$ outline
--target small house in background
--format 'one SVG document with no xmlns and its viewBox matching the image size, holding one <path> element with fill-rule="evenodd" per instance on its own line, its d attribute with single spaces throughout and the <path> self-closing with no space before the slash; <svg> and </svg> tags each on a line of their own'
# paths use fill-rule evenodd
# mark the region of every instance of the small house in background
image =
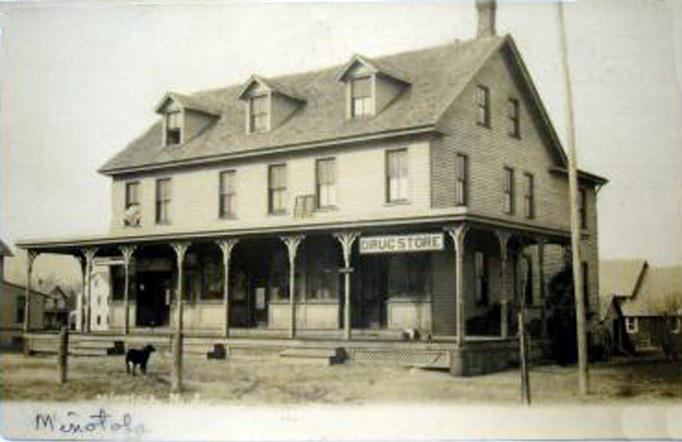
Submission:
<svg viewBox="0 0 682 442">
<path fill-rule="evenodd" d="M 111 286 L 110 281 L 110 274 L 109 267 L 105 267 L 94 274 L 91 282 L 92 286 L 91 317 L 90 315 L 91 325 L 90 329 L 93 331 L 105 331 L 109 330 L 109 310 Z"/>
<path fill-rule="evenodd" d="M 25 287 L 4 281 L 4 258 L 13 256 L 12 252 L 7 244 L 0 240 L 0 276 L 2 277 L 0 283 L 0 348 L 5 349 L 21 349 L 23 341 L 23 326 L 25 310 L 25 299 L 26 291 Z M 43 328 L 43 313 L 45 301 L 48 295 L 34 290 L 31 297 L 31 328 L 35 330 Z"/>
<path fill-rule="evenodd" d="M 630 340 L 636 350 L 660 347 L 670 335 L 681 335 L 682 323 L 681 305 L 682 297 L 682 266 L 651 267 L 646 260 L 613 260 L 600 262 L 600 299 L 602 320 L 610 324 L 614 343 L 624 345 Z"/>
<path fill-rule="evenodd" d="M 68 324 L 69 313 L 72 309 L 71 302 L 71 298 L 59 285 L 55 285 L 48 295 L 45 301 L 44 314 L 44 328 L 47 330 L 58 330 L 64 325 Z"/>
<path fill-rule="evenodd" d="M 111 292 L 112 288 L 111 281 L 111 267 L 107 265 L 96 265 L 93 274 L 91 282 L 90 327 L 90 331 L 108 331 L 110 322 L 110 314 Z M 82 332 L 83 328 L 84 314 L 83 296 L 82 292 L 74 296 L 74 302 L 71 308 L 69 322 L 71 330 L 75 331 Z"/>
</svg>

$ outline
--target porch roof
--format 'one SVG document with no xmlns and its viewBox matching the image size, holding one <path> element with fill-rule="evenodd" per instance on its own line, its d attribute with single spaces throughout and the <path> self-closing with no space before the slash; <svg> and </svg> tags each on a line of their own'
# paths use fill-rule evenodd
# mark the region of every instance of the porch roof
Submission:
<svg viewBox="0 0 682 442">
<path fill-rule="evenodd" d="M 17 242 L 17 247 L 45 253 L 70 254 L 80 254 L 82 248 L 92 247 L 113 248 L 124 245 L 165 244 L 175 241 L 210 241 L 228 237 L 258 237 L 299 233 L 320 233 L 362 229 L 374 233 L 379 229 L 395 230 L 407 227 L 417 229 L 439 229 L 446 225 L 466 222 L 473 228 L 508 230 L 523 235 L 535 235 L 561 242 L 570 237 L 570 231 L 562 229 L 520 223 L 472 215 L 429 216 L 373 220 L 354 221 L 338 223 L 311 223 L 298 225 L 262 227 L 252 228 L 170 232 L 138 234 L 132 228 L 129 234 L 100 235 L 65 238 L 26 240 Z"/>
</svg>

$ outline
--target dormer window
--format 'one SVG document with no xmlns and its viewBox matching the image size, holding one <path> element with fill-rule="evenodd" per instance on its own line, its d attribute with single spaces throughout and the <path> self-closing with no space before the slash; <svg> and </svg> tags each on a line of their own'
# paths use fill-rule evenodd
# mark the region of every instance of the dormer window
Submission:
<svg viewBox="0 0 682 442">
<path fill-rule="evenodd" d="M 172 112 L 167 114 L 166 115 L 166 145 L 168 146 L 180 144 L 182 141 L 182 131 L 181 116 L 181 112 Z"/>
<path fill-rule="evenodd" d="M 249 100 L 249 131 L 252 133 L 268 132 L 269 122 L 269 100 L 267 95 L 253 96 Z"/>
<path fill-rule="evenodd" d="M 372 80 L 370 76 L 352 79 L 351 86 L 352 106 L 351 111 L 353 117 L 359 117 L 373 114 Z"/>
<path fill-rule="evenodd" d="M 221 115 L 220 110 L 212 103 L 203 98 L 200 99 L 195 97 L 182 95 L 172 92 L 168 92 L 159 103 L 156 108 L 156 112 L 162 117 L 162 146 L 173 146 L 185 143 L 200 135 L 203 131 L 216 121 Z"/>
<path fill-rule="evenodd" d="M 261 77 L 253 74 L 243 86 L 238 96 L 240 100 L 244 101 L 246 121 L 246 134 L 264 133 L 274 130 L 286 122 L 299 107 L 305 104 L 305 99 L 288 85 Z"/>
<path fill-rule="evenodd" d="M 386 62 L 374 60 L 356 54 L 342 67 L 337 75 L 337 81 L 344 83 L 346 90 L 346 118 L 358 118 L 371 116 L 379 114 L 402 94 L 411 84 L 402 73 L 386 64 Z"/>
</svg>

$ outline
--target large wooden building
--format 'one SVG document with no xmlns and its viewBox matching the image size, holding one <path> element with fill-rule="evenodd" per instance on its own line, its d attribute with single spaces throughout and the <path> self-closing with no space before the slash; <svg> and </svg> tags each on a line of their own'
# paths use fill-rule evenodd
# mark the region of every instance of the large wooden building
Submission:
<svg viewBox="0 0 682 442">
<path fill-rule="evenodd" d="M 112 218 L 110 231 L 101 237 L 21 242 L 30 253 L 62 253 L 82 257 L 87 277 L 96 257 L 113 259 L 109 332 L 125 336 L 173 331 L 181 310 L 184 334 L 229 347 L 268 341 L 268 346 L 339 346 L 352 360 L 395 361 L 418 365 L 448 366 L 456 374 L 472 374 L 506 366 L 516 325 L 515 311 L 525 303 L 541 335 L 545 328 L 547 279 L 563 267 L 570 239 L 567 158 L 512 36 L 494 35 L 494 2 L 480 2 L 478 38 L 376 58 L 359 55 L 327 69 L 272 78 L 254 74 L 242 84 L 189 95 L 168 92 L 155 107 L 160 120 L 99 169 L 111 181 Z M 590 308 L 598 309 L 597 191 L 606 179 L 580 171 L 583 268 Z"/>
</svg>

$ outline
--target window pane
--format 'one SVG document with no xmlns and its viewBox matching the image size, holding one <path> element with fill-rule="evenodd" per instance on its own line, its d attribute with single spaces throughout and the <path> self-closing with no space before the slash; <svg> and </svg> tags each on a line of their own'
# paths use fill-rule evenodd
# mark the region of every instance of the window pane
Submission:
<svg viewBox="0 0 682 442">
<path fill-rule="evenodd" d="M 367 97 L 371 96 L 371 82 L 370 77 L 364 77 L 362 78 L 354 79 L 352 82 L 352 94 L 353 98 Z"/>
</svg>

